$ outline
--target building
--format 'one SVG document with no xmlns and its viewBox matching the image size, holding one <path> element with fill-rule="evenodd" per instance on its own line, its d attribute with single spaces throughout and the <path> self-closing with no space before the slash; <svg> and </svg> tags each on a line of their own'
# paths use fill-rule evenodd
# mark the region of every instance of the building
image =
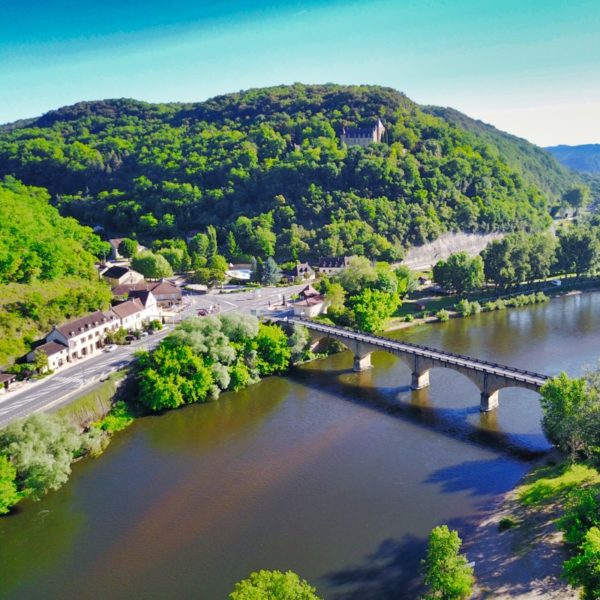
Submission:
<svg viewBox="0 0 600 600">
<path fill-rule="evenodd" d="M 125 301 L 117 305 L 112 307 L 112 312 L 119 320 L 120 327 L 128 331 L 141 330 L 150 319 L 144 306 L 140 300 L 137 298 Z"/>
<path fill-rule="evenodd" d="M 325 310 L 325 299 L 315 288 L 308 284 L 298 295 L 300 299 L 292 304 L 294 316 L 309 317 L 314 317 L 326 311 Z"/>
<path fill-rule="evenodd" d="M 46 336 L 46 342 L 57 342 L 69 348 L 67 360 L 81 358 L 95 353 L 103 347 L 108 332 L 117 330 L 120 325 L 118 317 L 110 312 L 97 311 L 89 315 L 69 322 L 63 325 L 56 327 Z"/>
<path fill-rule="evenodd" d="M 319 273 L 328 274 L 334 274 L 338 273 L 344 269 L 348 267 L 350 261 L 350 257 L 343 256 L 345 257 L 323 257 L 319 259 L 318 265 L 318 269 Z"/>
<path fill-rule="evenodd" d="M 112 293 L 115 298 L 128 298 L 132 292 L 151 291 L 156 301 L 159 308 L 170 307 L 181 303 L 182 299 L 182 293 L 180 288 L 169 280 L 164 279 L 156 282 L 147 282 L 145 281 L 133 284 L 122 284 L 112 288 Z"/>
<path fill-rule="evenodd" d="M 128 299 L 133 300 L 138 300 L 143 306 L 146 313 L 145 317 L 149 320 L 157 319 L 159 316 L 159 310 L 156 298 L 152 292 L 147 290 L 140 290 L 138 291 L 134 290 L 129 292 Z"/>
<path fill-rule="evenodd" d="M 108 281 L 112 287 L 127 284 L 132 284 L 139 283 L 144 281 L 144 276 L 141 274 L 125 266 L 121 266 L 113 265 L 107 269 L 102 273 L 102 277 Z"/>
<path fill-rule="evenodd" d="M 0 393 L 9 391 L 12 384 L 16 382 L 16 375 L 9 373 L 0 373 Z"/>
<path fill-rule="evenodd" d="M 34 363 L 36 353 L 42 352 L 47 356 L 48 362 L 48 369 L 54 371 L 69 361 L 69 348 L 62 343 L 55 341 L 49 341 L 38 346 L 26 355 L 27 362 Z"/>
<path fill-rule="evenodd" d="M 305 279 L 310 279 L 314 278 L 315 273 L 308 263 L 296 263 L 293 268 L 283 271 L 283 274 L 289 282 Z"/>
<path fill-rule="evenodd" d="M 293 312 L 295 316 L 306 317 L 312 318 L 324 312 L 325 305 L 323 297 L 319 296 L 305 299 L 294 302 L 292 305 Z"/>
<path fill-rule="evenodd" d="M 349 146 L 357 146 L 366 147 L 374 143 L 380 143 L 386 130 L 379 118 L 376 123 L 372 127 L 362 128 L 350 128 L 344 127 L 341 136 L 341 141 Z"/>
</svg>

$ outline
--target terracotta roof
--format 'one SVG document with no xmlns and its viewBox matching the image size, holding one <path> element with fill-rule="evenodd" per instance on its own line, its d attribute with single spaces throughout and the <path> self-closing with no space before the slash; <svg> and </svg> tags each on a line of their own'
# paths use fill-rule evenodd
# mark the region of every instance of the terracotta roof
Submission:
<svg viewBox="0 0 600 600">
<path fill-rule="evenodd" d="M 56 328 L 59 332 L 67 338 L 75 337 L 81 334 L 85 331 L 93 329 L 103 324 L 109 323 L 115 321 L 115 316 L 101 311 L 96 311 L 96 312 L 81 318 L 69 322 Z"/>
<path fill-rule="evenodd" d="M 125 318 L 132 315 L 140 312 L 144 310 L 144 307 L 141 301 L 137 299 L 128 300 L 117 305 L 112 308 L 112 311 L 121 319 Z"/>
<path fill-rule="evenodd" d="M 68 351 L 68 349 L 65 345 L 55 341 L 51 341 L 43 344 L 35 348 L 33 352 L 37 351 L 41 351 L 49 357 L 53 355 L 64 351 Z"/>
</svg>

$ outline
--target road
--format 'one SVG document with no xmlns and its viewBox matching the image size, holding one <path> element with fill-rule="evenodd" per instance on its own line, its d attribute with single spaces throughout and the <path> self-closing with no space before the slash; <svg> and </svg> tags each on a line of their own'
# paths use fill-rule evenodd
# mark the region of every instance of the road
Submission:
<svg viewBox="0 0 600 600">
<path fill-rule="evenodd" d="M 172 331 L 173 324 L 188 317 L 196 315 L 198 310 L 202 308 L 208 309 L 212 305 L 221 313 L 235 311 L 247 313 L 260 312 L 279 315 L 286 312 L 285 307 L 276 307 L 281 301 L 279 297 L 283 294 L 288 299 L 305 287 L 305 284 L 279 288 L 263 288 L 259 291 L 255 290 L 223 294 L 215 293 L 202 295 L 185 294 L 182 308 L 166 317 L 167 325 L 162 331 L 125 346 L 120 346 L 113 352 L 103 352 L 69 366 L 39 382 L 28 384 L 22 389 L 0 396 L 0 428 L 17 419 L 36 412 L 52 410 L 71 401 L 78 396 L 77 391 L 82 392 L 114 371 L 124 367 L 134 360 L 136 352 L 145 349 L 151 349 Z"/>
</svg>

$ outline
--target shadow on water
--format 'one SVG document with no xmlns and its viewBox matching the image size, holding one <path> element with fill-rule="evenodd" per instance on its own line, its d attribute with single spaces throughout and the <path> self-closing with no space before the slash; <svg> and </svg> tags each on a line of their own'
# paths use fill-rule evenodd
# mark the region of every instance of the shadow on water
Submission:
<svg viewBox="0 0 600 600">
<path fill-rule="evenodd" d="M 498 429 L 495 423 L 496 415 L 495 411 L 481 414 L 481 422 L 487 429 L 472 424 L 467 421 L 469 416 L 480 413 L 478 405 L 454 408 L 434 406 L 429 403 L 427 390 L 413 392 L 410 386 L 388 387 L 381 386 L 373 387 L 368 386 L 371 371 L 354 373 L 347 369 L 327 370 L 305 367 L 291 371 L 289 376 L 292 380 L 314 390 L 332 395 L 451 438 L 455 440 L 494 450 L 520 460 L 530 461 L 546 454 L 546 449 L 535 448 L 540 435 L 531 434 L 519 435 L 524 444 L 519 444 L 507 433 Z"/>
<path fill-rule="evenodd" d="M 388 600 L 412 600 L 419 596 L 421 586 L 417 576 L 420 566 L 420 557 L 424 555 L 427 541 L 414 535 L 404 535 L 401 540 L 391 539 L 384 540 L 374 552 L 366 556 L 362 564 L 351 566 L 342 570 L 325 575 L 321 579 L 333 590 L 328 597 L 334 600 L 363 600 L 367 599 Z"/>
</svg>

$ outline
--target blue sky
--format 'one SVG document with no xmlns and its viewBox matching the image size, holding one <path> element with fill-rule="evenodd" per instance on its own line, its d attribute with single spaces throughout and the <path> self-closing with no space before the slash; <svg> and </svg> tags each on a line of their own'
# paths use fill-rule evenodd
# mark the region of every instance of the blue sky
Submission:
<svg viewBox="0 0 600 600">
<path fill-rule="evenodd" d="M 53 108 L 83 100 L 128 96 L 149 101 L 192 101 L 246 88 L 300 81 L 307 83 L 371 83 L 395 87 L 420 103 L 451 106 L 542 145 L 561 143 L 600 143 L 600 2 L 593 0 L 285 0 L 279 2 L 247 0 L 101 0 L 0 0 L 0 122 L 35 116 Z"/>
</svg>

